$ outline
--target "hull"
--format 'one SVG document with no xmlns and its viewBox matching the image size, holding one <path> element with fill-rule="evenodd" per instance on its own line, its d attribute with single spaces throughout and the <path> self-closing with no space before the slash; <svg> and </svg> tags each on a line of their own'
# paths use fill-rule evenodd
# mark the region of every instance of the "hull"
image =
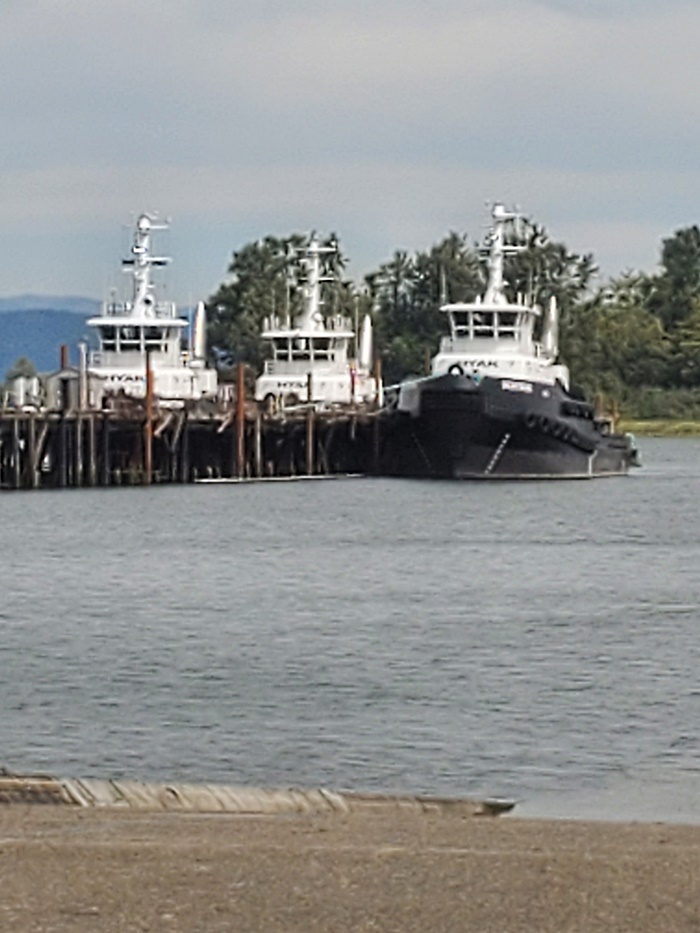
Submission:
<svg viewBox="0 0 700 933">
<path fill-rule="evenodd" d="M 411 412 L 395 410 L 389 418 L 382 455 L 384 473 L 396 476 L 472 479 L 586 478 L 626 474 L 636 459 L 636 449 L 628 436 L 609 433 L 604 423 L 595 419 L 592 406 L 569 395 L 561 386 L 486 377 L 478 382 L 464 376 L 449 374 L 420 382 L 417 404 Z"/>
</svg>

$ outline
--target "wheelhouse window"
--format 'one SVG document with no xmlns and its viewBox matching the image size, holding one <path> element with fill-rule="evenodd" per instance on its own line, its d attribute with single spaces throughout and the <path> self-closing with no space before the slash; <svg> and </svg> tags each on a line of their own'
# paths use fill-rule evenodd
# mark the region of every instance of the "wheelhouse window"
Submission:
<svg viewBox="0 0 700 933">
<path fill-rule="evenodd" d="M 104 326 L 100 328 L 100 341 L 102 350 L 108 352 L 116 350 L 116 328 L 113 326 Z"/>
<path fill-rule="evenodd" d="M 145 349 L 160 351 L 158 350 L 163 350 L 165 343 L 165 329 L 157 327 L 146 327 L 144 330 Z"/>
<path fill-rule="evenodd" d="M 512 311 L 500 311 L 495 314 L 495 319 L 494 336 L 499 337 L 516 337 L 519 331 L 518 312 Z"/>
<path fill-rule="evenodd" d="M 120 331 L 120 349 L 123 351 L 136 350 L 140 349 L 139 329 L 137 327 L 129 326 L 123 326 Z"/>
<path fill-rule="evenodd" d="M 331 356 L 331 344 L 332 342 L 330 338 L 315 338 L 312 342 L 312 354 L 313 358 L 321 360 L 328 360 Z"/>
<path fill-rule="evenodd" d="M 309 359 L 309 341 L 305 338 L 297 338 L 292 342 L 291 353 L 293 359 Z"/>
<path fill-rule="evenodd" d="M 287 359 L 291 358 L 291 353 L 290 342 L 284 338 L 275 338 L 271 341 L 274 359 Z"/>
</svg>

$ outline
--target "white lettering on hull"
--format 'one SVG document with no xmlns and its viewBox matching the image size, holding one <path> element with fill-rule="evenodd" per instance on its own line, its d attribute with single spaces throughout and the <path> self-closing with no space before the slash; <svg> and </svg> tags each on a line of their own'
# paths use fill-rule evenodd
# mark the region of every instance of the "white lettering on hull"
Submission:
<svg viewBox="0 0 700 933">
<path fill-rule="evenodd" d="M 531 383 L 512 380 L 505 380 L 501 380 L 501 387 L 504 391 L 517 392 L 529 394 L 533 393 L 533 387 Z"/>
</svg>

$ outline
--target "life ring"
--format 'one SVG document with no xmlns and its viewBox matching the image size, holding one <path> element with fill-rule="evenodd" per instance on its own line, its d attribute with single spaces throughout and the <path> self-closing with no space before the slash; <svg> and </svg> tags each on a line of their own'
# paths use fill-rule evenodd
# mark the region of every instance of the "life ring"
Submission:
<svg viewBox="0 0 700 933">
<path fill-rule="evenodd" d="M 459 363 L 453 363 L 448 369 L 448 374 L 461 376 L 464 375 L 464 371 L 462 367 Z"/>
</svg>

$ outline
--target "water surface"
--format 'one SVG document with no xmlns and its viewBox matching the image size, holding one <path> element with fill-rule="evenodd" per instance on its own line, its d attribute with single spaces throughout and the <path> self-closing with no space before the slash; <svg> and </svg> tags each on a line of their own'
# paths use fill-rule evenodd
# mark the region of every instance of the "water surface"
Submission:
<svg viewBox="0 0 700 933">
<path fill-rule="evenodd" d="M 700 441 L 644 440 L 644 468 L 627 478 L 579 482 L 467 483 L 366 479 L 0 494 L 0 519 L 3 538 L 0 661 L 0 762 L 16 770 L 66 775 L 306 786 L 517 798 L 520 814 L 700 821 L 700 695 L 698 621 L 700 598 Z"/>
</svg>

